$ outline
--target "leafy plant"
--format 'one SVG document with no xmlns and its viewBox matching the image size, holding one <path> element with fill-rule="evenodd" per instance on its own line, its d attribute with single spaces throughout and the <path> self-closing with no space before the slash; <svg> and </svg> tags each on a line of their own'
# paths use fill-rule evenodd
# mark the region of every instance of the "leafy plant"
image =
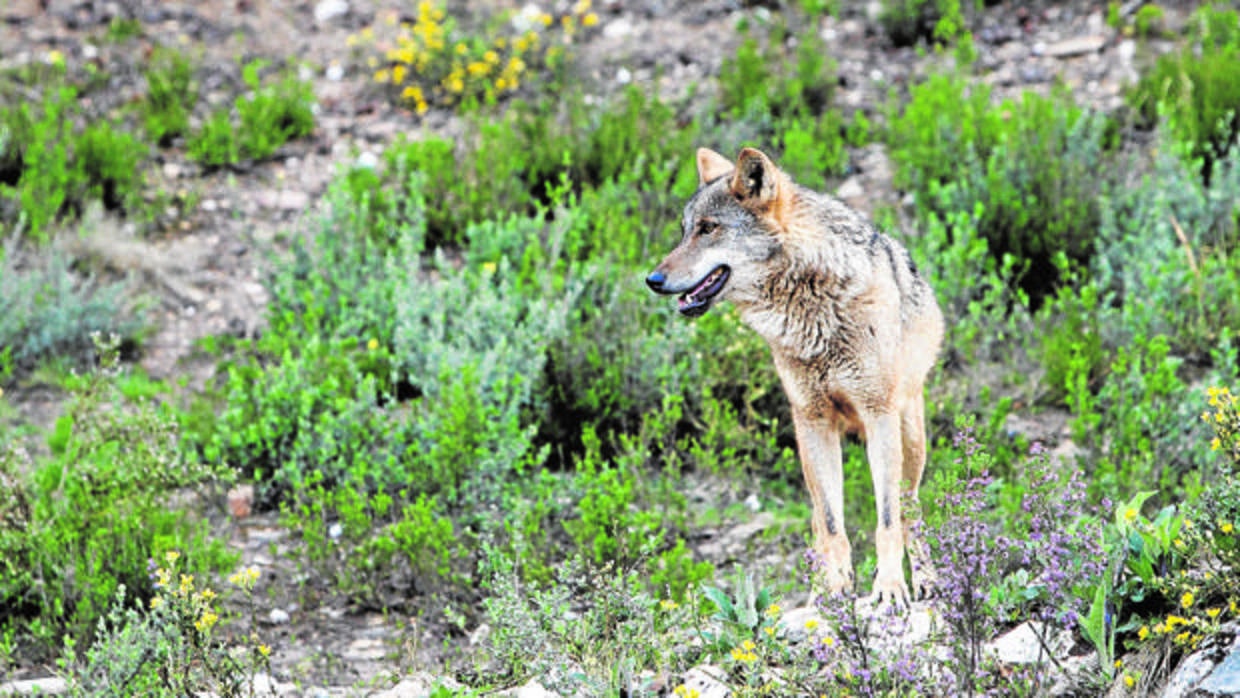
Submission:
<svg viewBox="0 0 1240 698">
<path fill-rule="evenodd" d="M 1102 118 L 1073 105 L 1066 91 L 1058 90 L 1049 98 L 1026 92 L 1019 101 L 1008 100 L 997 106 L 991 104 L 989 89 L 982 84 L 969 84 L 960 76 L 938 75 L 911 89 L 911 99 L 901 111 L 891 113 L 889 130 L 897 184 L 912 189 L 924 211 L 933 211 L 943 220 L 954 212 L 976 212 L 976 232 L 987 241 L 989 251 L 998 261 L 1009 255 L 1029 266 L 1020 284 L 1036 301 L 1058 282 L 1055 258 L 1061 253 L 1074 263 L 1087 262 L 1093 254 L 1099 217 L 1097 198 L 1103 183 L 1097 175 L 1107 159 L 1106 123 Z"/>
<path fill-rule="evenodd" d="M 180 51 L 157 45 L 143 74 L 148 87 L 143 110 L 143 122 L 148 137 L 161 147 L 168 147 L 174 139 L 188 133 L 191 115 L 198 99 L 198 87 L 194 79 L 195 68 L 189 57 Z M 219 139 L 221 135 L 213 132 L 212 138 Z"/>
<path fill-rule="evenodd" d="M 260 72 L 265 66 L 265 61 L 255 60 L 242 65 L 242 80 L 251 93 L 238 97 L 230 109 L 217 111 L 208 118 L 198 132 L 191 135 L 187 143 L 189 157 L 206 165 L 216 167 L 236 164 L 244 160 L 260 160 L 271 156 L 287 141 L 305 136 L 312 132 L 314 125 L 312 86 L 297 78 L 291 67 L 273 84 L 264 84 Z"/>
<path fill-rule="evenodd" d="M 1192 41 L 1177 52 L 1162 55 L 1142 77 L 1127 97 L 1147 125 L 1153 125 L 1165 114 L 1177 139 L 1191 145 L 1191 156 L 1199 160 L 1202 173 L 1209 182 L 1215 161 L 1223 157 L 1240 131 L 1240 44 L 1240 12 L 1221 4 L 1207 3 L 1191 16 Z"/>
<path fill-rule="evenodd" d="M 0 608 L 5 608 L 6 627 L 16 627 L 47 647 L 64 635 L 87 639 L 122 584 L 132 590 L 145 589 L 148 553 L 176 547 L 186 551 L 186 560 L 197 570 L 217 569 L 231 558 L 220 542 L 210 540 L 205 523 L 165 504 L 173 489 L 207 486 L 219 477 L 219 472 L 182 458 L 177 454 L 175 422 L 165 409 L 148 400 L 132 402 L 122 397 L 113 377 L 116 366 L 116 344 L 103 344 L 100 370 L 76 381 L 70 403 L 49 438 L 51 456 L 36 461 L 14 443 L 2 453 L 4 477 L 16 487 L 4 503 L 12 515 L 0 519 L 0 542 L 6 562 L 0 581 Z"/>
<path fill-rule="evenodd" d="M 92 355 L 94 345 L 91 339 L 93 333 L 115 334 L 129 339 L 137 335 L 142 323 L 126 305 L 125 298 L 130 286 L 125 280 L 107 281 L 75 271 L 70 259 L 60 250 L 33 251 L 10 240 L 0 258 L 0 295 L 6 299 L 6 312 L 0 315 L 0 343 L 11 366 L 23 372 L 33 369 L 39 361 L 62 357 L 79 366 Z"/>
</svg>

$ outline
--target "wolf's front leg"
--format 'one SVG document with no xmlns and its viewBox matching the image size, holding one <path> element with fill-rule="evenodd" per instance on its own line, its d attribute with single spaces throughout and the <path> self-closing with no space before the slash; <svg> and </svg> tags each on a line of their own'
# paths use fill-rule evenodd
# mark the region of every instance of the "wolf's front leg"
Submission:
<svg viewBox="0 0 1240 698">
<path fill-rule="evenodd" d="M 874 597 L 881 602 L 891 602 L 908 606 L 909 594 L 903 572 L 904 544 L 904 530 L 901 511 L 902 501 L 901 492 L 903 449 L 900 418 L 895 412 L 874 415 L 865 419 L 866 448 L 873 481 L 878 512 L 878 521 L 875 535 L 877 559 L 877 571 L 873 592 Z"/>
<path fill-rule="evenodd" d="M 793 414 L 799 454 L 806 483 L 813 505 L 812 525 L 815 551 L 821 556 L 821 566 L 815 577 L 815 591 L 833 594 L 852 589 L 853 579 L 850 544 L 844 529 L 842 456 L 839 425 L 833 419 L 812 419 L 794 409 Z"/>
</svg>

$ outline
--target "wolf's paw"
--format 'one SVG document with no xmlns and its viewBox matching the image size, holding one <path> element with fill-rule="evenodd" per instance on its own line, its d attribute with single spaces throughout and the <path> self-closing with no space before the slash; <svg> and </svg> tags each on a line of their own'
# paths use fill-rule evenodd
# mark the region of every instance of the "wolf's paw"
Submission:
<svg viewBox="0 0 1240 698">
<path fill-rule="evenodd" d="M 876 605 L 894 605 L 901 608 L 908 608 L 910 604 L 909 590 L 904 581 L 902 575 L 880 575 L 875 580 L 873 590 L 867 601 Z"/>
<path fill-rule="evenodd" d="M 852 591 L 854 587 L 854 576 L 852 571 L 849 567 L 832 565 L 816 570 L 812 577 L 812 586 L 811 590 L 813 598 L 825 597 L 829 598 Z"/>
<path fill-rule="evenodd" d="M 923 600 L 931 598 L 936 595 L 939 582 L 938 575 L 931 565 L 924 563 L 920 565 L 914 565 L 912 572 L 912 592 L 914 600 Z"/>
</svg>

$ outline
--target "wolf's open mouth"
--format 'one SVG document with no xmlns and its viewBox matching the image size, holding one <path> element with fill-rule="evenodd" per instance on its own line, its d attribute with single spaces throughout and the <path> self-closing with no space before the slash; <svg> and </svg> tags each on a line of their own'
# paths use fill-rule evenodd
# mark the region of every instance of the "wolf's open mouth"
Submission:
<svg viewBox="0 0 1240 698">
<path fill-rule="evenodd" d="M 730 276 L 730 269 L 725 265 L 720 265 L 708 274 L 689 291 L 678 298 L 678 311 L 682 314 L 689 317 L 696 317 L 705 313 L 714 299 L 724 288 Z"/>
</svg>

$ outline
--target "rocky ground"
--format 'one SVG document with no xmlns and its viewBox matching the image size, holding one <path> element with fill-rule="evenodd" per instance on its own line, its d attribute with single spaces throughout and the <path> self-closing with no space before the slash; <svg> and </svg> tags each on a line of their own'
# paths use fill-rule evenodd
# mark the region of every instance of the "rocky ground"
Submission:
<svg viewBox="0 0 1240 698">
<path fill-rule="evenodd" d="M 266 294 L 261 282 L 266 258 L 282 249 L 289 235 L 313 222 L 328 181 L 341 165 L 378 156 L 399 134 L 456 133 L 460 126 L 452 115 L 433 111 L 423 121 L 383 100 L 368 83 L 369 71 L 350 59 L 345 38 L 367 24 L 389 3 L 349 0 L 254 2 L 247 0 L 184 2 L 12 0 L 0 3 L 0 69 L 42 59 L 52 49 L 67 55 L 70 66 L 91 60 L 114 76 L 109 94 L 120 104 L 141 93 L 141 54 L 156 42 L 186 45 L 200 57 L 207 101 L 221 103 L 238 74 L 238 57 L 295 58 L 314 85 L 319 107 L 314 137 L 287 144 L 275 159 L 243 170 L 204 171 L 176 147 L 158 151 L 146 173 L 150 190 L 174 193 L 155 234 L 138 235 L 136 223 L 96 219 L 92 235 L 60 242 L 74 254 L 117 272 L 131 274 L 142 295 L 156 301 L 148 317 L 153 331 L 143 344 L 139 364 L 155 378 L 188 377 L 191 389 L 209 380 L 213 363 L 194 355 L 194 341 L 215 334 L 252 335 L 262 328 Z M 441 628 L 418 628 L 416 620 L 362 612 L 319 598 L 309 605 L 301 592 L 305 581 L 289 552 L 297 539 L 268 516 L 221 517 L 219 525 L 248 563 L 262 569 L 256 628 L 273 648 L 273 675 L 307 695 L 332 695 L 389 686 L 393 678 L 435 662 L 445 645 Z M 995 86 L 997 95 L 1014 95 L 1025 89 L 1047 90 L 1059 80 L 1072 87 L 1079 100 L 1108 110 L 1118 106 L 1139 62 L 1171 45 L 1161 39 L 1138 43 L 1105 25 L 1105 2 L 1006 2 L 986 9 L 976 18 L 980 79 Z M 583 81 L 602 94 L 628 83 L 658 80 L 661 92 L 675 96 L 715 74 L 740 40 L 733 28 L 742 15 L 762 17 L 770 4 L 727 0 L 603 0 L 596 3 L 602 30 L 580 49 Z M 818 29 L 839 69 L 839 104 L 878 113 L 892 89 L 901 90 L 947 58 L 889 44 L 876 20 L 879 4 L 844 2 L 840 18 L 823 17 Z M 891 184 L 891 169 L 880 145 L 854 152 L 854 173 L 839 184 L 839 196 L 864 210 L 901 200 Z M 777 522 L 761 512 L 746 526 L 704 533 L 703 551 L 720 562 L 754 555 L 758 533 Z M 45 423 L 56 415 L 57 394 L 33 387 L 11 397 L 32 421 Z M 144 36 L 123 50 L 101 39 L 113 17 L 140 19 Z M 448 2 L 450 12 L 464 17 L 525 4 L 500 0 L 465 2 Z M 1170 29 L 1182 24 L 1190 8 L 1164 5 Z M 46 667 L 22 667 L 18 679 L 46 673 Z M 1131 13 L 1140 3 L 1124 3 L 1123 11 Z M 764 551 L 778 558 L 790 551 Z"/>
</svg>

